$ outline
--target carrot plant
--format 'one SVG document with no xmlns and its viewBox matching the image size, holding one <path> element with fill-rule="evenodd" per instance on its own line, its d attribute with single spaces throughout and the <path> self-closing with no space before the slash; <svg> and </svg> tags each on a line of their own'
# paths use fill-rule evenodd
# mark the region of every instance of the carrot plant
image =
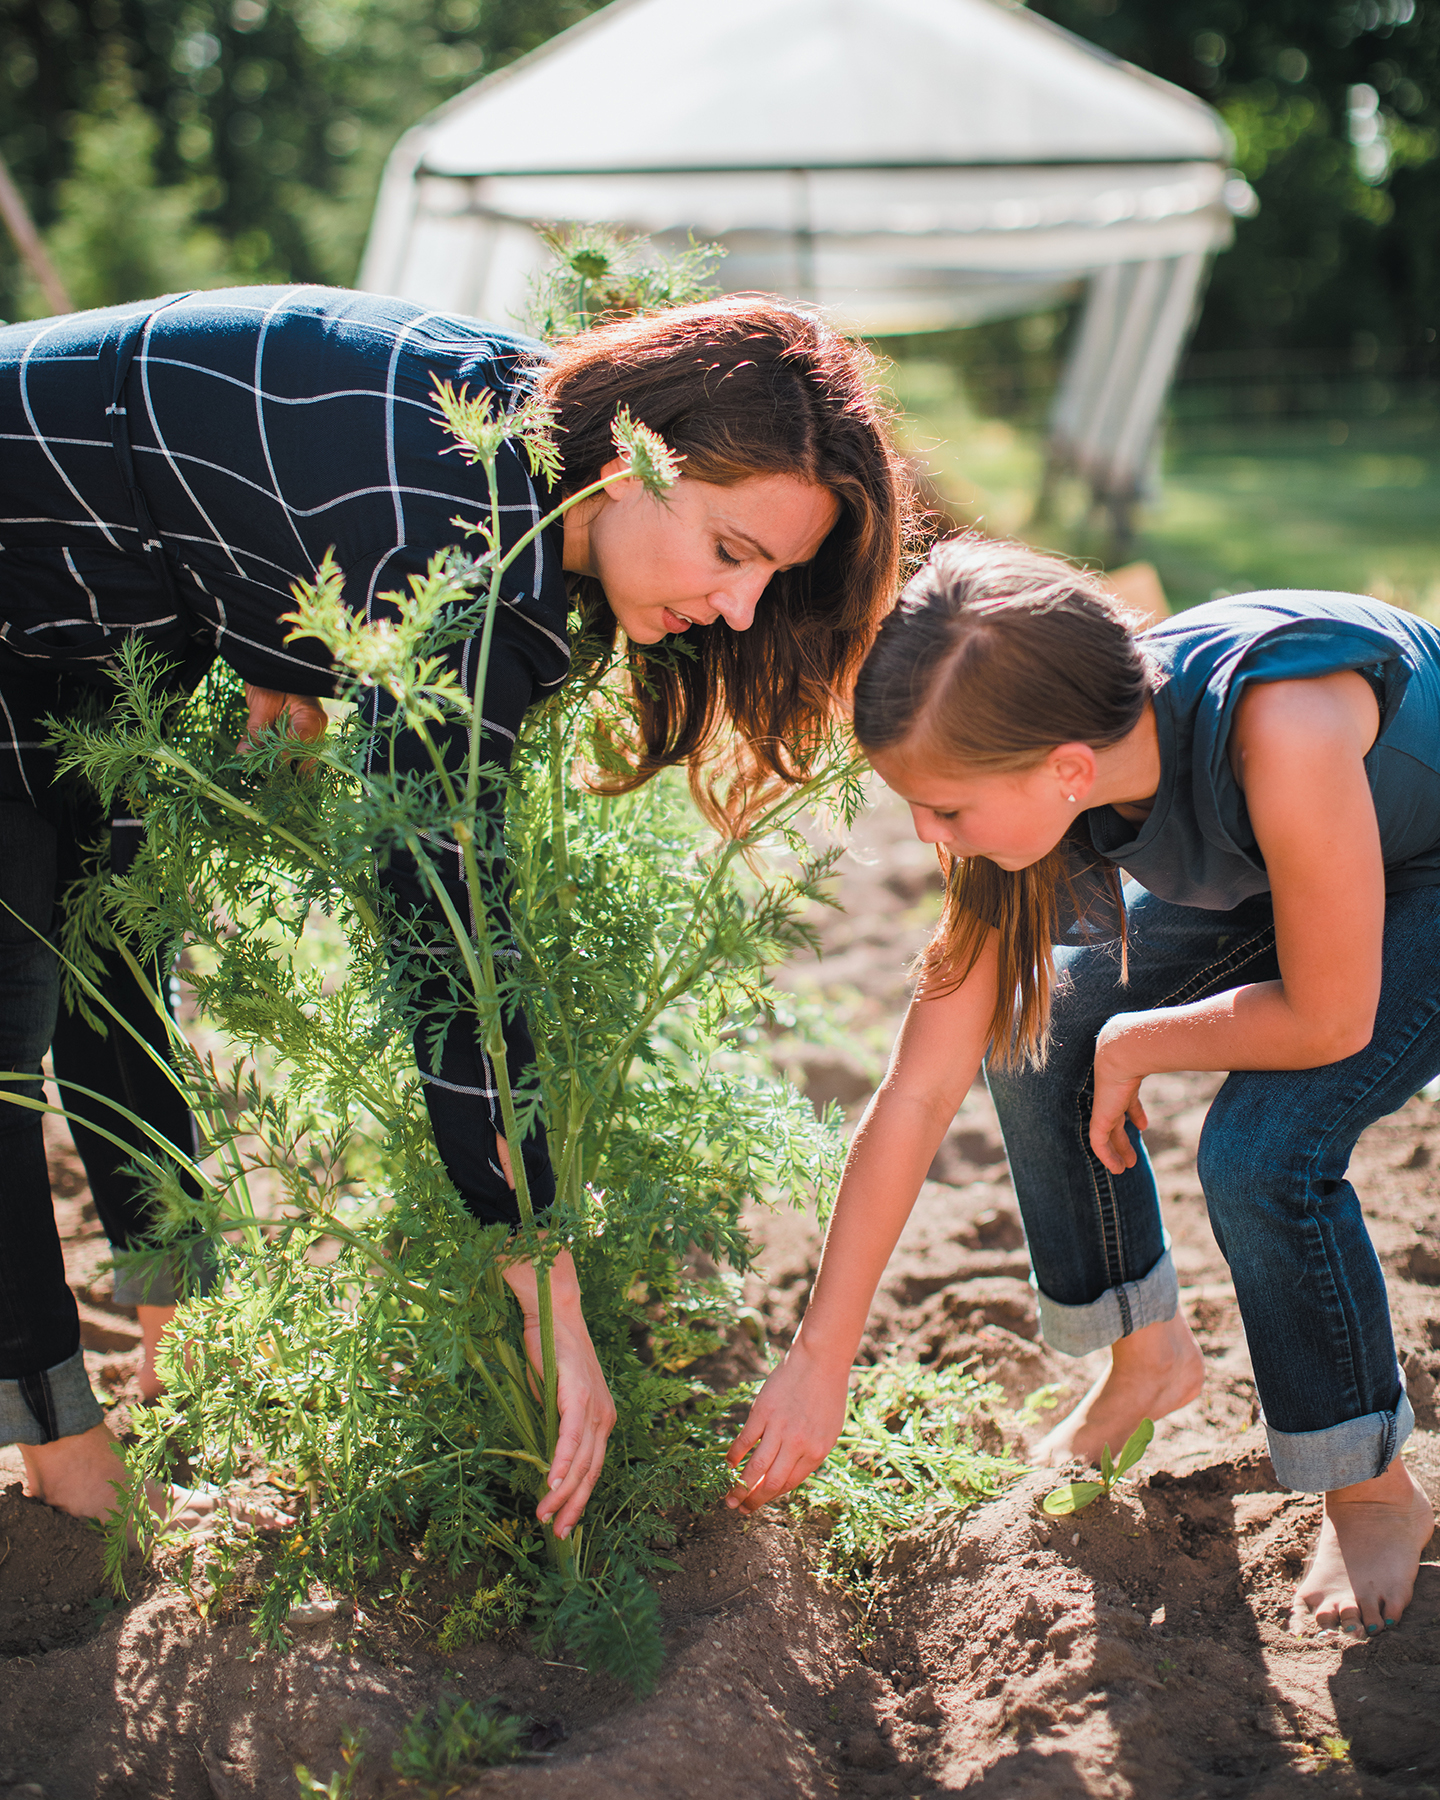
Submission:
<svg viewBox="0 0 1440 1800">
<path fill-rule="evenodd" d="M 707 1506 L 729 1486 L 713 1420 L 723 1406 L 684 1371 L 720 1338 L 751 1250 L 740 1215 L 752 1199 L 808 1201 L 837 1174 L 838 1138 L 793 1090 L 747 1066 L 745 1044 L 772 1004 L 766 971 L 810 937 L 803 913 L 824 891 L 834 852 L 808 849 L 801 816 L 822 801 L 848 822 L 860 798 L 856 760 L 842 735 L 825 746 L 810 780 L 773 800 L 744 840 L 716 841 L 674 777 L 612 799 L 591 793 L 583 772 L 634 728 L 631 702 L 596 646 L 578 643 L 572 680 L 528 717 L 509 777 L 485 759 L 479 699 L 503 574 L 524 545 L 501 543 L 496 465 L 507 444 L 553 475 L 557 455 L 543 414 L 441 389 L 438 401 L 488 500 L 462 548 L 439 555 L 396 601 L 395 622 L 368 624 L 344 607 L 341 572 L 329 564 L 297 595 L 294 628 L 330 649 L 348 708 L 301 762 L 278 728 L 243 749 L 243 693 L 223 669 L 181 706 L 138 648 L 120 655 L 117 700 L 106 721 L 57 725 L 63 764 L 145 822 L 144 846 L 123 878 L 98 873 L 72 900 L 65 952 L 75 996 L 112 1030 L 123 1028 L 93 981 L 85 934 L 106 931 L 147 955 L 185 945 L 195 1012 L 224 1054 L 204 1053 L 175 1031 L 173 1065 L 198 1125 L 196 1154 L 173 1152 L 140 1120 L 150 1148 L 136 1159 L 156 1197 L 156 1243 L 211 1242 L 224 1285 L 182 1306 L 163 1367 L 168 1397 L 138 1417 L 130 1487 L 109 1535 L 117 1579 L 127 1528 L 148 1525 L 143 1483 L 168 1478 L 180 1456 L 220 1483 L 259 1463 L 292 1491 L 299 1523 L 276 1544 L 256 1624 L 270 1638 L 315 1579 L 353 1590 L 391 1548 L 419 1539 L 429 1563 L 474 1575 L 478 1598 L 513 1577 L 542 1636 L 645 1689 L 661 1661 L 658 1606 L 647 1582 L 676 1510 Z M 559 1193 L 540 1229 L 517 1153 L 518 1234 L 474 1222 L 451 1186 L 430 1135 L 410 1038 L 460 1022 L 478 1033 L 493 1063 L 507 1140 L 518 1147 L 538 1114 L 546 1119 Z M 562 1247 L 575 1253 L 587 1320 L 620 1414 L 583 1525 L 562 1542 L 532 1517 L 556 1437 L 555 1370 L 546 1272 Z M 519 1253 L 541 1269 L 542 1369 L 533 1381 L 502 1265 Z M 661 496 L 677 473 L 665 445 L 621 414 L 614 433 L 628 472 Z M 436 905 L 411 917 L 383 900 L 376 865 L 410 855 Z M 503 1022 L 517 1006 L 529 1019 L 539 1052 L 529 1075 L 509 1066 Z M 432 846 L 460 844 L 470 905 L 463 916 L 446 893 Z M 444 664 L 445 648 L 465 637 L 479 646 L 472 700 Z M 419 1006 L 417 967 L 445 972 L 446 998 Z M 405 772 L 392 754 L 400 732 L 425 747 L 424 767 Z M 467 734 L 460 764 L 441 755 L 436 733 L 457 721 Z M 391 707 L 379 726 L 364 711 L 378 687 Z"/>
<path fill-rule="evenodd" d="M 581 223 L 549 227 L 541 233 L 554 259 L 535 279 L 528 306 L 532 328 L 547 341 L 568 336 L 608 319 L 676 306 L 708 298 L 715 289 L 710 275 L 725 252 L 721 245 L 691 241 L 687 251 L 659 258 L 646 239 L 622 236 L 613 226 Z"/>
</svg>

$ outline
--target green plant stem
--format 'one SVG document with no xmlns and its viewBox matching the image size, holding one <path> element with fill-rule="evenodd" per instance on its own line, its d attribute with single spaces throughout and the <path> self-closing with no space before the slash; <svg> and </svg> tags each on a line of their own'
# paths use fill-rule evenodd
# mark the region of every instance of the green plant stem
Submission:
<svg viewBox="0 0 1440 1800">
<path fill-rule="evenodd" d="M 627 468 L 596 481 L 570 495 L 525 532 L 495 564 L 496 585 L 498 590 L 498 577 L 503 576 L 520 554 L 551 526 L 561 520 L 578 503 L 605 491 L 617 482 L 632 478 Z"/>
<path fill-rule="evenodd" d="M 171 1160 L 205 1188 L 213 1191 L 213 1184 L 205 1172 L 153 1126 L 126 1107 L 82 1084 L 52 1076 L 55 1086 L 73 1091 L 110 1108 L 169 1156 Z M 165 1172 L 164 1165 L 147 1155 L 125 1139 L 90 1119 L 85 1120 L 86 1127 L 136 1160 L 152 1176 L 161 1177 Z M 66 1107 L 23 1095 L 0 1091 L 0 1102 L 43 1114 L 52 1114 L 69 1122 L 71 1114 Z M 33 1083 L 36 1078 L 32 1073 L 0 1071 L 0 1083 Z"/>
<path fill-rule="evenodd" d="M 562 886 L 561 899 L 562 910 L 569 912 L 569 899 L 563 888 L 570 878 L 566 809 L 565 757 L 561 722 L 558 709 L 552 709 L 548 723 L 548 730 L 551 759 L 551 837 L 554 868 Z"/>
<path fill-rule="evenodd" d="M 517 1203 L 528 1244 L 534 1244 L 535 1223 L 523 1153 L 523 1139 L 517 1130 L 503 1026 L 503 1010 L 495 974 L 486 894 L 482 887 L 472 831 L 461 841 L 474 930 L 479 939 L 483 968 L 481 1016 L 488 1040 L 486 1047 L 494 1066 Z M 493 567 L 474 679 L 466 789 L 466 818 L 473 818 L 478 801 L 481 742 L 484 730 L 483 703 L 491 644 L 503 573 L 527 543 L 535 541 L 547 519 L 524 536 L 507 557 Z M 556 1360 L 552 1293 L 548 1264 L 538 1254 L 535 1259 L 548 1451 L 553 1456 L 558 1437 L 558 1368 Z M 490 510 L 491 543 L 499 546 L 501 522 L 499 488 L 494 455 L 485 461 Z M 574 496 L 550 517 L 559 517 L 582 496 Z M 548 1542 L 559 1544 L 551 1531 Z"/>
<path fill-rule="evenodd" d="M 558 882 L 563 942 L 557 968 L 558 1008 L 566 1041 L 569 1043 L 568 1014 L 574 1004 L 573 987 L 564 974 L 564 953 L 570 947 L 567 920 L 573 906 L 569 890 L 571 880 L 567 820 L 566 761 L 562 727 L 558 709 L 552 709 L 548 723 L 551 770 L 551 838 L 553 862 Z M 579 1197 L 578 1159 L 573 1147 L 579 1143 L 585 1117 L 578 1066 L 574 1055 L 567 1056 L 569 1072 L 564 1156 L 557 1177 L 557 1191 L 568 1204 L 577 1205 Z"/>
<path fill-rule="evenodd" d="M 239 800 L 203 775 L 184 757 L 163 745 L 138 752 L 142 756 L 186 774 L 205 795 L 223 808 L 285 842 L 333 881 L 335 877 L 331 861 L 320 851 L 283 827 L 269 820 L 258 810 Z M 346 897 L 376 941 L 382 936 L 380 921 L 362 893 L 352 889 L 346 892 Z"/>
<path fill-rule="evenodd" d="M 652 982 L 649 1003 L 601 1067 L 592 1099 L 580 1110 L 578 1120 L 574 1112 L 557 1185 L 564 1192 L 579 1177 L 576 1168 L 584 1119 L 593 1108 L 596 1098 L 624 1076 L 636 1049 L 659 1016 L 701 978 L 717 961 L 715 950 L 705 942 L 695 946 L 702 922 L 724 889 L 733 860 L 812 801 L 812 797 L 865 767 L 862 757 L 851 757 L 840 771 L 826 767 L 790 791 L 766 810 L 746 837 L 729 839 L 714 859 L 705 881 L 691 902 L 687 924 L 678 935 L 676 947 Z"/>
<path fill-rule="evenodd" d="M 472 822 L 478 809 L 485 685 L 503 572 L 540 530 L 574 503 L 573 499 L 520 540 L 506 559 L 493 565 L 473 683 L 463 817 L 457 830 L 471 903 L 472 929 L 468 931 L 413 833 L 406 841 L 443 913 L 469 975 L 487 1053 L 492 1061 L 520 1216 L 527 1244 L 532 1248 L 536 1275 L 547 1449 L 552 1461 L 558 1437 L 558 1378 L 550 1271 L 535 1241 L 535 1220 L 523 1155 L 523 1137 L 518 1128 L 503 1025 L 503 1005 L 495 972 L 487 899 L 481 882 Z M 490 503 L 490 543 L 499 545 L 501 520 L 498 483 L 493 455 L 484 462 Z M 459 798 L 428 731 L 421 735 L 451 805 Z M 570 1561 L 567 1547 L 549 1531 L 548 1542 L 562 1565 Z"/>
</svg>

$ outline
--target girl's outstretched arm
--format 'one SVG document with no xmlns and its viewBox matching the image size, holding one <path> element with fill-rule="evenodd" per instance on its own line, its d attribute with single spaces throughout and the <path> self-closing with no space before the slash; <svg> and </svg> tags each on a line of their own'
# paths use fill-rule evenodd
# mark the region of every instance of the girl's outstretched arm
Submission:
<svg viewBox="0 0 1440 1800">
<path fill-rule="evenodd" d="M 1133 1165 L 1136 1155 L 1123 1129 L 1127 1114 L 1144 1129 L 1138 1094 L 1143 1075 L 1164 1070 L 1304 1069 L 1342 1060 L 1370 1042 L 1380 990 L 1386 882 L 1377 820 L 1364 761 L 1378 730 L 1378 703 L 1363 676 L 1347 671 L 1324 677 L 1253 685 L 1241 699 L 1231 740 L 1231 760 L 1271 882 L 1281 980 L 1246 985 L 1187 1006 L 1115 1015 L 1097 1040 L 1090 1145 L 1113 1174 Z"/>
<path fill-rule="evenodd" d="M 879 1280 L 911 1211 L 940 1142 L 977 1073 L 986 1046 L 996 998 L 996 938 L 993 932 L 979 962 L 961 987 L 943 998 L 912 1001 L 893 1052 L 885 1080 L 868 1106 L 851 1145 L 810 1302 L 790 1350 L 765 1383 L 727 1456 L 733 1468 L 750 1459 L 726 1504 L 752 1512 L 796 1487 L 826 1458 L 843 1426 L 849 1375 Z"/>
</svg>

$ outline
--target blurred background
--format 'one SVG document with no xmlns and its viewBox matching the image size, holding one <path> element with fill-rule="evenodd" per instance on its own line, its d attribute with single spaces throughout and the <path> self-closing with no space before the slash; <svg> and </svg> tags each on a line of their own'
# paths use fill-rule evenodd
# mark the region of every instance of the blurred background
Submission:
<svg viewBox="0 0 1440 1800">
<path fill-rule="evenodd" d="M 1216 255 L 1123 550 L 1155 562 L 1174 606 L 1267 585 L 1349 588 L 1440 615 L 1440 0 L 1034 0 L 1028 10 L 1214 107 L 1233 136 L 1234 242 Z M 0 148 L 71 303 L 89 307 L 187 287 L 243 282 L 356 282 L 386 159 L 403 134 L 437 107 L 600 9 L 570 0 L 0 0 Z M 1114 528 L 1074 470 L 1055 467 L 1039 513 L 1051 408 L 1083 314 L 1084 284 L 1074 281 L 1018 317 L 878 337 L 912 451 L 929 471 L 937 503 L 954 518 L 1102 559 L 1114 548 Z M 55 305 L 8 237 L 0 245 L 0 316 L 42 317 Z M 647 97 L 616 90 L 603 103 L 632 117 Z M 535 146 L 543 147 L 551 122 L 535 115 Z"/>
</svg>

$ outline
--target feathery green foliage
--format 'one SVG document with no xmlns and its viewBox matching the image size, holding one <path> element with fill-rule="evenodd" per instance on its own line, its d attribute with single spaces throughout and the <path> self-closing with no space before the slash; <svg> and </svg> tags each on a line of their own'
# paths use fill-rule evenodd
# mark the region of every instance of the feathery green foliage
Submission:
<svg viewBox="0 0 1440 1800">
<path fill-rule="evenodd" d="M 621 238 L 611 226 L 575 224 L 554 227 L 542 234 L 555 259 L 533 280 L 527 312 L 531 326 L 545 340 L 568 336 L 609 320 L 704 300 L 712 291 L 710 275 L 725 251 L 717 244 L 691 242 L 688 250 L 677 256 L 658 257 L 644 238 Z"/>
<path fill-rule="evenodd" d="M 394 1772 L 406 1783 L 414 1783 L 426 1796 L 450 1793 L 483 1768 L 515 1760 L 520 1753 L 524 1722 L 516 1717 L 491 1713 L 469 1701 L 447 1696 L 439 1702 L 433 1720 L 421 1712 L 406 1726 L 391 1761 Z"/>
<path fill-rule="evenodd" d="M 868 1568 L 897 1534 L 910 1528 L 927 1514 L 960 1512 L 977 1500 L 993 1496 L 1020 1468 L 1011 1460 L 981 1448 L 974 1442 L 971 1421 L 975 1411 L 999 1400 L 1001 1391 L 957 1366 L 937 1367 L 888 1361 L 857 1371 L 848 1401 L 845 1424 L 834 1450 L 792 1502 L 792 1511 L 829 1514 L 829 1527 L 815 1572 L 864 1594 Z"/>
<path fill-rule="evenodd" d="M 467 1603 L 453 1607 L 447 1615 L 437 1638 L 438 1647 L 445 1652 L 453 1652 L 470 1644 L 518 1625 L 529 1611 L 529 1598 L 522 1585 L 512 1572 L 490 1586 L 479 1584 L 473 1596 Z"/>
</svg>

